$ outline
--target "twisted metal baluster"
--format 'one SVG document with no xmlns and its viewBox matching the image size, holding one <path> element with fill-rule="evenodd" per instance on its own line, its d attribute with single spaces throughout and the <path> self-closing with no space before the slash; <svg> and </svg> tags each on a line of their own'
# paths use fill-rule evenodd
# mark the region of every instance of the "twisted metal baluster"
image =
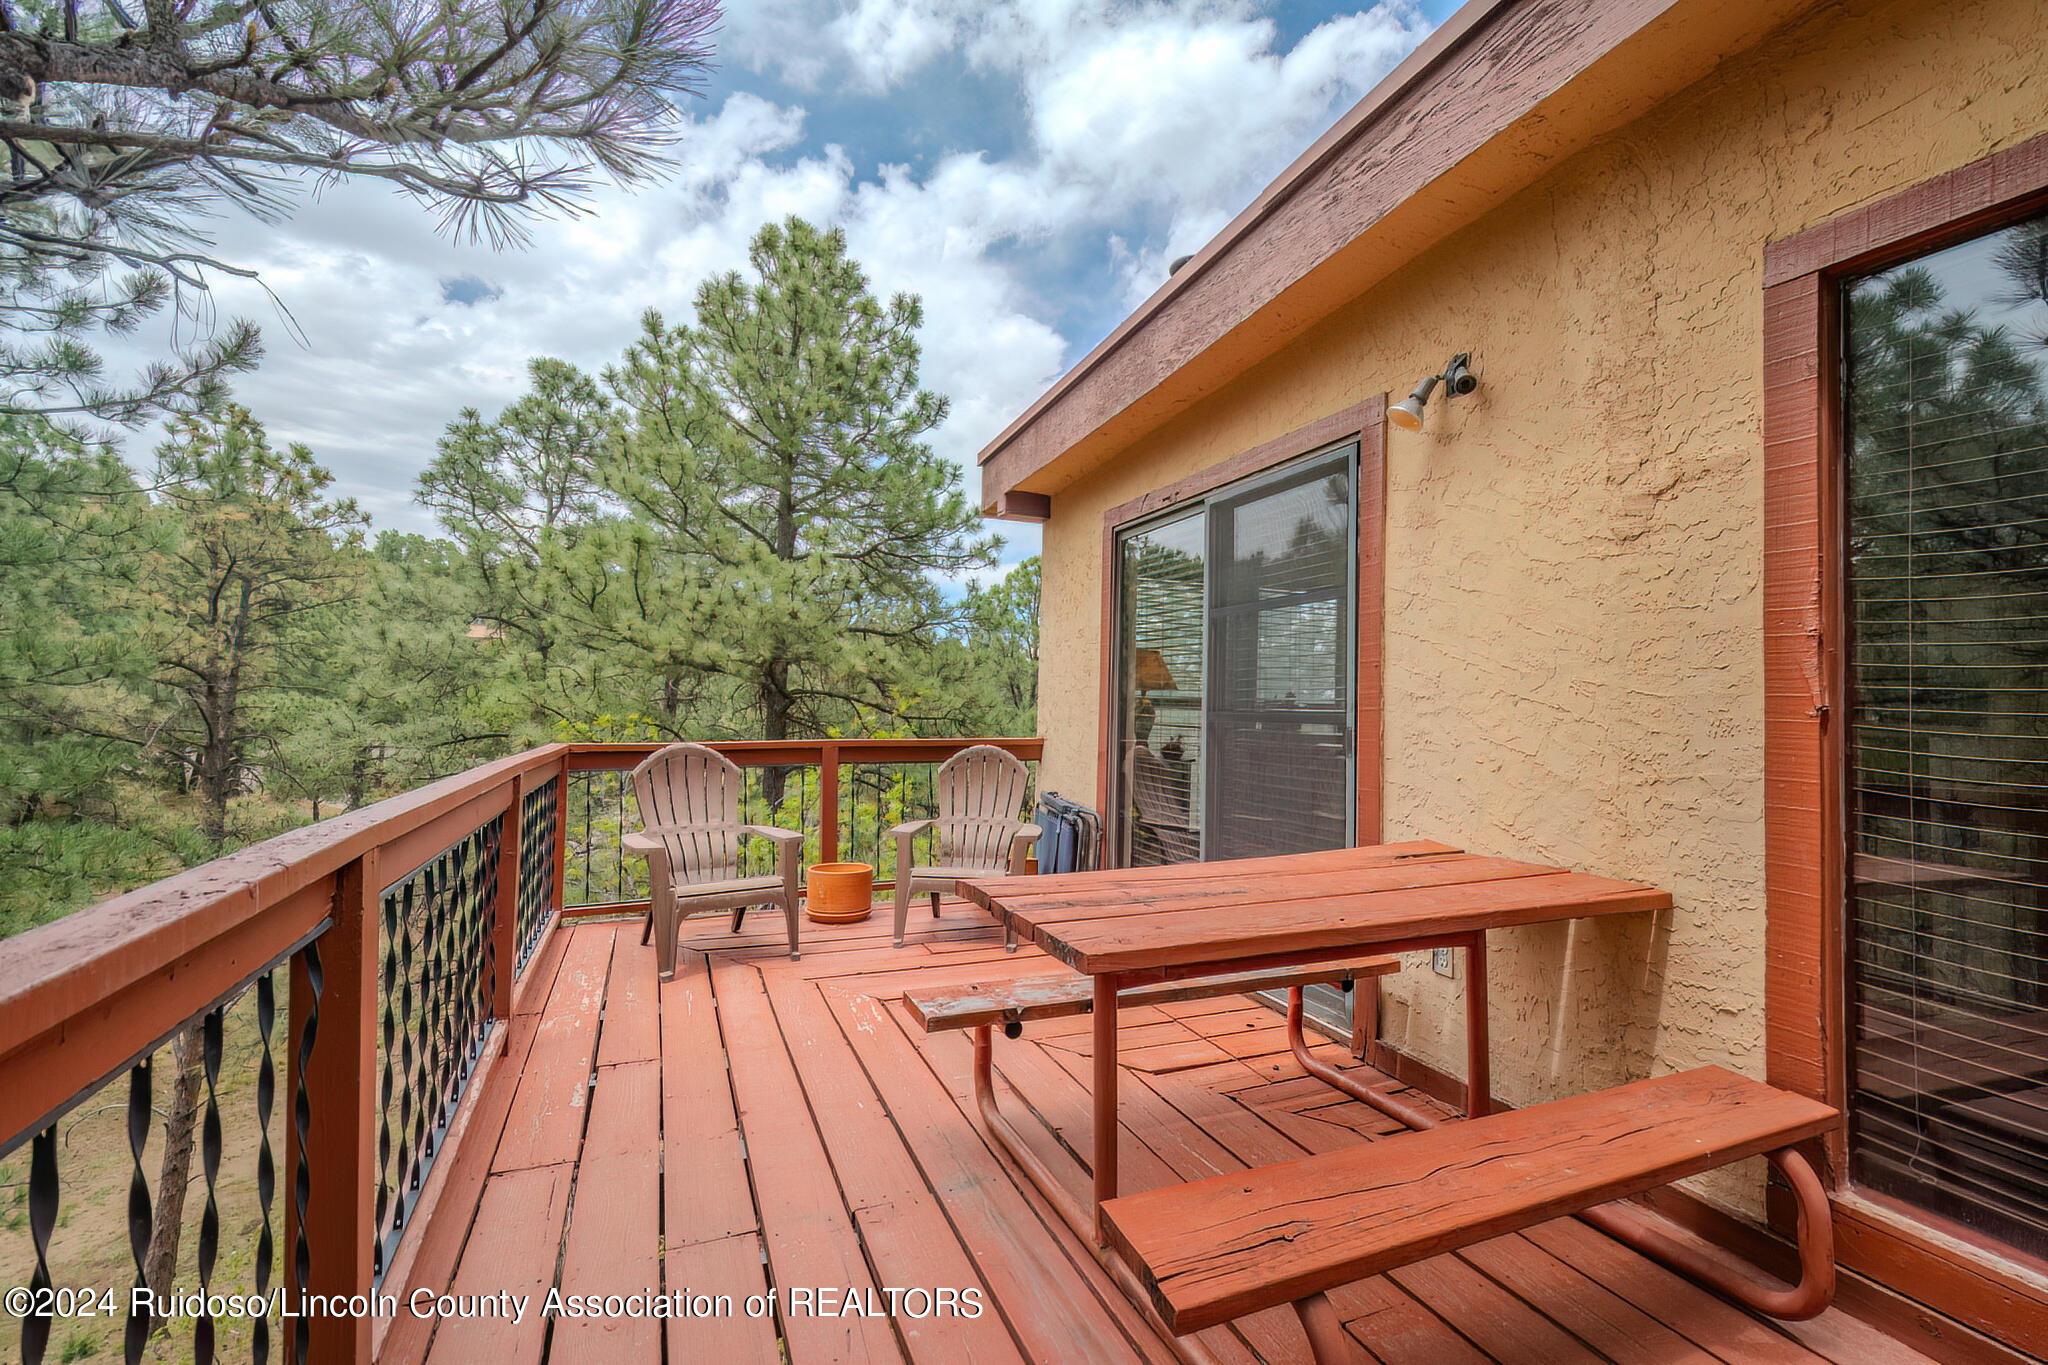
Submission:
<svg viewBox="0 0 2048 1365">
<path fill-rule="evenodd" d="M 425 952 L 420 983 L 421 1026 L 425 1044 L 413 1166 L 404 1191 L 409 1202 L 421 1188 L 432 1153 L 433 1134 L 439 1119 L 439 1097 L 443 1090 L 445 1052 L 443 1036 L 445 1024 L 444 956 L 450 884 L 449 871 L 452 860 L 446 851 L 429 868 L 424 881 L 422 940 Z"/>
<path fill-rule="evenodd" d="M 501 817 L 490 826 L 494 833 L 488 842 L 488 877 L 483 904 L 491 909 L 490 915 L 480 915 L 483 967 L 484 999 L 487 1003 L 482 1015 L 487 1020 L 497 1000 L 499 966 L 497 948 L 499 935 L 495 931 L 495 914 L 498 907 L 506 817 Z M 476 1056 L 480 1052 L 483 1030 L 479 1029 Z"/>
<path fill-rule="evenodd" d="M 534 813 L 545 788 L 544 784 L 525 793 L 522 799 L 518 824 L 521 854 L 515 894 L 515 960 L 513 966 L 515 978 L 524 965 L 527 955 L 526 941 L 530 930 L 529 874 L 538 851 L 533 842 Z"/>
<path fill-rule="evenodd" d="M 475 894 L 472 900 L 467 945 L 463 961 L 467 997 L 462 1074 L 465 1084 L 473 1069 L 489 1016 L 495 985 L 495 962 L 490 910 L 495 901 L 503 828 L 502 816 L 482 827 Z"/>
<path fill-rule="evenodd" d="M 311 1116 L 310 1098 L 305 1081 L 319 1022 L 319 1002 L 324 983 L 317 938 L 302 950 L 310 994 L 297 1056 L 293 1121 L 298 1145 L 293 1194 L 297 1225 L 293 1257 L 296 1295 L 302 1302 L 310 1283 L 311 1254 L 306 1228 L 311 1185 L 310 1168 L 307 1156 Z M 305 1365 L 310 1350 L 310 1319 L 302 1314 L 293 1320 L 294 1362 L 298 1365 Z"/>
<path fill-rule="evenodd" d="M 529 872 L 538 851 L 533 844 L 534 813 L 545 784 L 523 795 L 519 817 L 519 832 L 521 855 L 515 898 L 516 954 L 513 970 L 516 976 L 523 967 L 527 956 L 526 942 L 530 929 Z"/>
<path fill-rule="evenodd" d="M 495 921 L 495 909 L 504 869 L 507 817 L 501 817 L 488 827 L 483 865 L 484 874 L 479 893 L 474 931 L 475 951 L 482 961 L 482 971 L 473 973 L 475 1013 L 470 1052 L 470 1069 L 473 1073 L 476 1059 L 481 1056 L 484 1039 L 488 1033 L 494 1005 L 497 973 Z"/>
<path fill-rule="evenodd" d="M 536 889 L 538 912 L 533 941 L 536 946 L 558 911 L 553 901 L 553 886 L 565 870 L 559 865 L 566 857 L 566 840 L 559 842 L 553 837 L 556 826 L 563 823 L 567 788 L 561 778 L 551 780 L 543 818 L 546 823 L 544 834 L 547 851 L 546 878 Z"/>
<path fill-rule="evenodd" d="M 550 900 L 559 851 L 553 838 L 561 793 L 561 778 L 551 777 L 530 797 L 522 839 L 520 917 L 522 938 L 519 950 L 518 968 L 522 970 L 532 955 L 553 912 Z M 527 857 L 528 849 L 538 853 L 538 857 Z"/>
<path fill-rule="evenodd" d="M 397 1021 L 395 1010 L 395 979 L 397 967 L 397 940 L 401 931 L 397 918 L 398 896 L 389 893 L 380 898 L 384 940 L 380 964 L 380 1020 L 382 1045 L 379 1058 L 378 1141 L 373 1227 L 373 1276 L 380 1281 L 384 1270 L 384 1238 L 392 1200 L 392 1176 L 393 1130 L 391 1110 L 394 1095 Z"/>
<path fill-rule="evenodd" d="M 128 1216 L 131 1250 L 136 1269 L 134 1289 L 148 1289 L 144 1268 L 153 1227 L 153 1205 L 142 1163 L 152 1115 L 151 1094 L 152 1058 L 145 1058 L 131 1068 L 127 1115 L 127 1129 L 132 1165 L 128 1205 Z M 152 1312 L 135 1313 L 132 1296 L 124 1333 L 124 1358 L 128 1365 L 139 1365 L 150 1332 Z"/>
<path fill-rule="evenodd" d="M 413 960 L 412 954 L 414 910 L 417 893 L 417 879 L 412 879 L 401 888 L 399 922 L 396 934 L 398 941 L 398 967 L 395 987 L 399 996 L 399 1040 L 400 1054 L 398 1159 L 393 1171 L 393 1227 L 402 1225 L 405 1199 L 417 1145 L 416 1096 L 417 1030 L 414 1005 Z"/>
<path fill-rule="evenodd" d="M 22 1357 L 25 1365 L 42 1365 L 54 1319 L 44 1298 L 53 1285 L 47 1259 L 48 1248 L 61 1199 L 56 1150 L 57 1131 L 54 1124 L 33 1137 L 28 1200 L 31 1237 L 36 1260 L 28 1286 L 35 1299 L 32 1312 L 23 1316 L 21 1330 Z"/>
<path fill-rule="evenodd" d="M 463 841 L 456 859 L 448 931 L 449 949 L 445 963 L 444 992 L 448 1002 L 448 1070 L 437 1111 L 436 1151 L 439 1147 L 438 1132 L 452 1117 L 453 1099 L 467 1073 L 471 1008 L 478 976 L 472 955 L 472 929 L 478 918 L 477 890 L 481 879 L 484 832 L 481 828 Z"/>
<path fill-rule="evenodd" d="M 453 989 L 460 1003 L 456 1034 L 459 1044 L 455 1059 L 455 1083 L 451 1090 L 459 1091 L 468 1074 L 477 1014 L 476 1004 L 484 978 L 482 972 L 482 945 L 478 930 L 483 922 L 483 888 L 488 870 L 489 850 L 491 846 L 490 828 L 487 824 L 476 832 L 472 874 L 467 878 L 454 965 Z M 444 1110 L 444 1123 L 452 1118 L 453 1101 Z"/>
<path fill-rule="evenodd" d="M 472 836 L 467 836 L 445 854 L 433 921 L 434 963 L 430 1001 L 435 1043 L 435 1065 L 428 1094 L 432 1107 L 427 1119 L 424 1157 L 417 1185 L 423 1185 L 426 1172 L 438 1147 L 438 1137 L 452 1080 L 456 1057 L 455 1016 L 458 1000 L 453 989 L 453 963 L 457 946 L 455 936 L 463 906 L 464 875 Z"/>
<path fill-rule="evenodd" d="M 443 878 L 442 897 L 436 922 L 437 972 L 435 983 L 435 1016 L 439 1049 L 432 1093 L 434 1105 L 429 1124 L 429 1160 L 438 1147 L 439 1128 L 446 1118 L 446 1103 L 459 1067 L 459 1042 L 458 1031 L 461 996 L 454 983 L 460 930 L 466 904 L 467 872 L 474 833 L 451 848 Z"/>
<path fill-rule="evenodd" d="M 275 1096 L 275 1067 L 272 1041 L 275 1018 L 275 989 L 272 974 L 267 972 L 256 981 L 256 1009 L 260 1046 L 256 1093 L 259 1139 L 257 1159 L 257 1192 L 261 1219 L 254 1270 L 254 1290 L 259 1297 L 268 1297 L 275 1253 L 272 1214 L 275 1186 L 275 1164 L 270 1135 Z M 267 1312 L 252 1321 L 252 1365 L 267 1365 L 270 1351 L 270 1320 Z"/>
<path fill-rule="evenodd" d="M 208 1012 L 202 1024 L 202 1067 L 205 1089 L 201 1139 L 201 1160 L 205 1197 L 199 1232 L 196 1269 L 202 1303 L 194 1325 L 194 1360 L 202 1363 L 214 1360 L 215 1322 L 205 1305 L 218 1253 L 220 1217 L 217 1201 L 217 1186 L 222 1147 L 222 1131 L 217 1088 L 222 1056 L 224 1006 Z"/>
</svg>

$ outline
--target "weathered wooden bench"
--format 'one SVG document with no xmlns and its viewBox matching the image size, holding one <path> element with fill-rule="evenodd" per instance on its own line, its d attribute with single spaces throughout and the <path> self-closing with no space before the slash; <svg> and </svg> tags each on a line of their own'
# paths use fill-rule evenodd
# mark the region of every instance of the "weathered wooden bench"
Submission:
<svg viewBox="0 0 2048 1365">
<path fill-rule="evenodd" d="M 1101 1207 L 1110 1244 L 1138 1274 L 1168 1330 L 1184 1335 L 1280 1304 L 1293 1304 L 1308 1333 L 1318 1365 L 1362 1360 L 1325 1295 L 1331 1288 L 1565 1215 L 1578 1214 L 1620 1239 L 1768 1315 L 1797 1320 L 1823 1312 L 1833 1296 L 1834 1270 L 1829 1212 L 1820 1182 L 1792 1145 L 1832 1129 L 1840 1119 L 1835 1109 L 1712 1066 L 1288 1162 L 1115 1198 Z M 1799 1202 L 1801 1281 L 1790 1288 L 1769 1288 L 1730 1263 L 1664 1236 L 1617 1209 L 1595 1207 L 1757 1154 L 1765 1154 L 1791 1183 Z"/>
<path fill-rule="evenodd" d="M 1008 1036 L 1017 1037 L 1026 1022 L 1092 1013 L 1093 980 L 1069 972 L 1054 976 L 1023 978 L 997 983 L 906 992 L 903 1004 L 928 1032 L 1002 1026 Z M 1389 975 L 1400 968 L 1392 958 L 1371 958 L 1358 961 L 1258 970 L 1132 986 L 1118 993 L 1119 1006 L 1134 1007 L 1327 984 L 1349 990 L 1356 979 Z"/>
</svg>

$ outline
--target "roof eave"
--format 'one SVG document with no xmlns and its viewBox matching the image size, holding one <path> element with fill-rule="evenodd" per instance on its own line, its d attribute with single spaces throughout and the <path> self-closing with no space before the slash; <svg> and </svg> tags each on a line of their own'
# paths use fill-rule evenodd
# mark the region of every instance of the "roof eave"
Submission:
<svg viewBox="0 0 2048 1365">
<path fill-rule="evenodd" d="M 1609 0 L 1595 7 L 1564 0 L 1472 0 L 1441 27 L 1171 278 L 981 452 L 982 502 L 990 515 L 1016 515 L 1018 503 L 1037 503 L 1321 320 L 1407 261 L 1497 205 L 1565 158 L 1645 112 L 1811 6 L 1816 0 Z"/>
</svg>

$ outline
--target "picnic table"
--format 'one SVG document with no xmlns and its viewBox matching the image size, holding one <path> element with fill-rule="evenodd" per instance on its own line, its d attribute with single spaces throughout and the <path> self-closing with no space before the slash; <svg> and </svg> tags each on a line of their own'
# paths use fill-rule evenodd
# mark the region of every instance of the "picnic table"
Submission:
<svg viewBox="0 0 2048 1365">
<path fill-rule="evenodd" d="M 1336 1286 L 1568 1213 L 1759 1313 L 1797 1321 L 1826 1310 L 1836 1283 L 1828 1194 L 1797 1145 L 1839 1126 L 1840 1114 L 1825 1103 L 1708 1065 L 1489 1116 L 1485 935 L 1498 928 L 1671 907 L 1671 896 L 1650 886 L 1417 841 L 1306 854 L 1086 873 L 962 880 L 959 890 L 997 916 L 1008 936 L 1029 940 L 1079 975 L 904 998 L 928 1029 L 972 1028 L 976 1100 L 985 1128 L 1081 1237 L 1092 1237 L 1100 1263 L 1194 1365 L 1214 1365 L 1219 1357 L 1190 1334 L 1284 1303 L 1295 1309 L 1318 1365 L 1350 1365 L 1362 1359 L 1327 1295 Z M 1289 1046 L 1308 1073 L 1422 1131 L 1118 1197 L 1118 1008 L 1150 1002 L 1270 988 L 1287 989 Z M 1466 1119 L 1451 1124 L 1363 1085 L 1313 1056 L 1302 1038 L 1302 990 L 1308 983 L 1365 981 L 1396 966 L 1384 954 L 1447 947 L 1463 950 L 1468 1047 Z M 1086 1209 L 1008 1124 L 995 1101 L 991 1055 L 994 1025 L 1083 1012 L 1092 1014 L 1093 1206 Z M 1791 1188 L 1799 1210 L 1799 1278 L 1781 1287 L 1728 1257 L 1669 1237 L 1612 1202 L 1749 1156 L 1764 1155 Z"/>
<path fill-rule="evenodd" d="M 1669 908 L 1671 895 L 1656 888 L 1536 863 L 1475 855 L 1435 841 L 1415 841 L 1290 855 L 1065 874 L 962 880 L 959 893 L 988 909 L 1006 929 L 1092 981 L 1093 1216 L 1085 1221 L 1101 1241 L 1100 1207 L 1118 1194 L 1118 994 L 1155 983 L 1267 973 L 1381 954 L 1449 947 L 1464 950 L 1468 1032 L 1467 1111 L 1473 1117 L 1487 1112 L 1489 1081 L 1484 937 L 1491 930 L 1535 923 Z M 1313 1075 L 1414 1125 L 1415 1112 L 1314 1059 L 1300 1040 L 1301 985 L 1290 988 L 1289 1027 L 1296 1058 Z M 1019 1161 L 1044 1188 L 1048 1177 L 1025 1152 Z M 977 1033 L 977 1066 L 986 1066 L 987 1028 Z M 1073 1218 L 1062 1192 L 1046 1191 Z"/>
</svg>

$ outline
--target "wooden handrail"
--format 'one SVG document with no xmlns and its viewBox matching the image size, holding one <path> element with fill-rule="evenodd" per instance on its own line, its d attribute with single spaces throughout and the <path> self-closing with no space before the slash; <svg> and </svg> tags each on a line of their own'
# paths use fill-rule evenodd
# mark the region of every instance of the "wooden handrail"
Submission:
<svg viewBox="0 0 2048 1365">
<path fill-rule="evenodd" d="M 1001 748 L 1029 762 L 1042 756 L 1043 739 L 963 737 L 955 738 L 929 738 L 705 741 L 706 745 L 743 767 L 818 765 L 827 749 L 835 749 L 842 764 L 938 762 L 965 748 L 983 744 Z M 667 742 L 641 743 L 576 743 L 568 746 L 570 771 L 624 770 L 632 768 L 665 747 Z"/>
<path fill-rule="evenodd" d="M 371 851 L 416 836 L 424 827 L 510 786 L 520 775 L 557 766 L 568 746 L 548 745 L 484 765 L 320 823 L 290 831 L 0 942 L 0 1064 L 25 1043 L 216 941 L 310 888 L 333 879 L 343 867 Z M 193 1013 L 211 1003 L 195 996 L 189 1003 Z"/>
</svg>

